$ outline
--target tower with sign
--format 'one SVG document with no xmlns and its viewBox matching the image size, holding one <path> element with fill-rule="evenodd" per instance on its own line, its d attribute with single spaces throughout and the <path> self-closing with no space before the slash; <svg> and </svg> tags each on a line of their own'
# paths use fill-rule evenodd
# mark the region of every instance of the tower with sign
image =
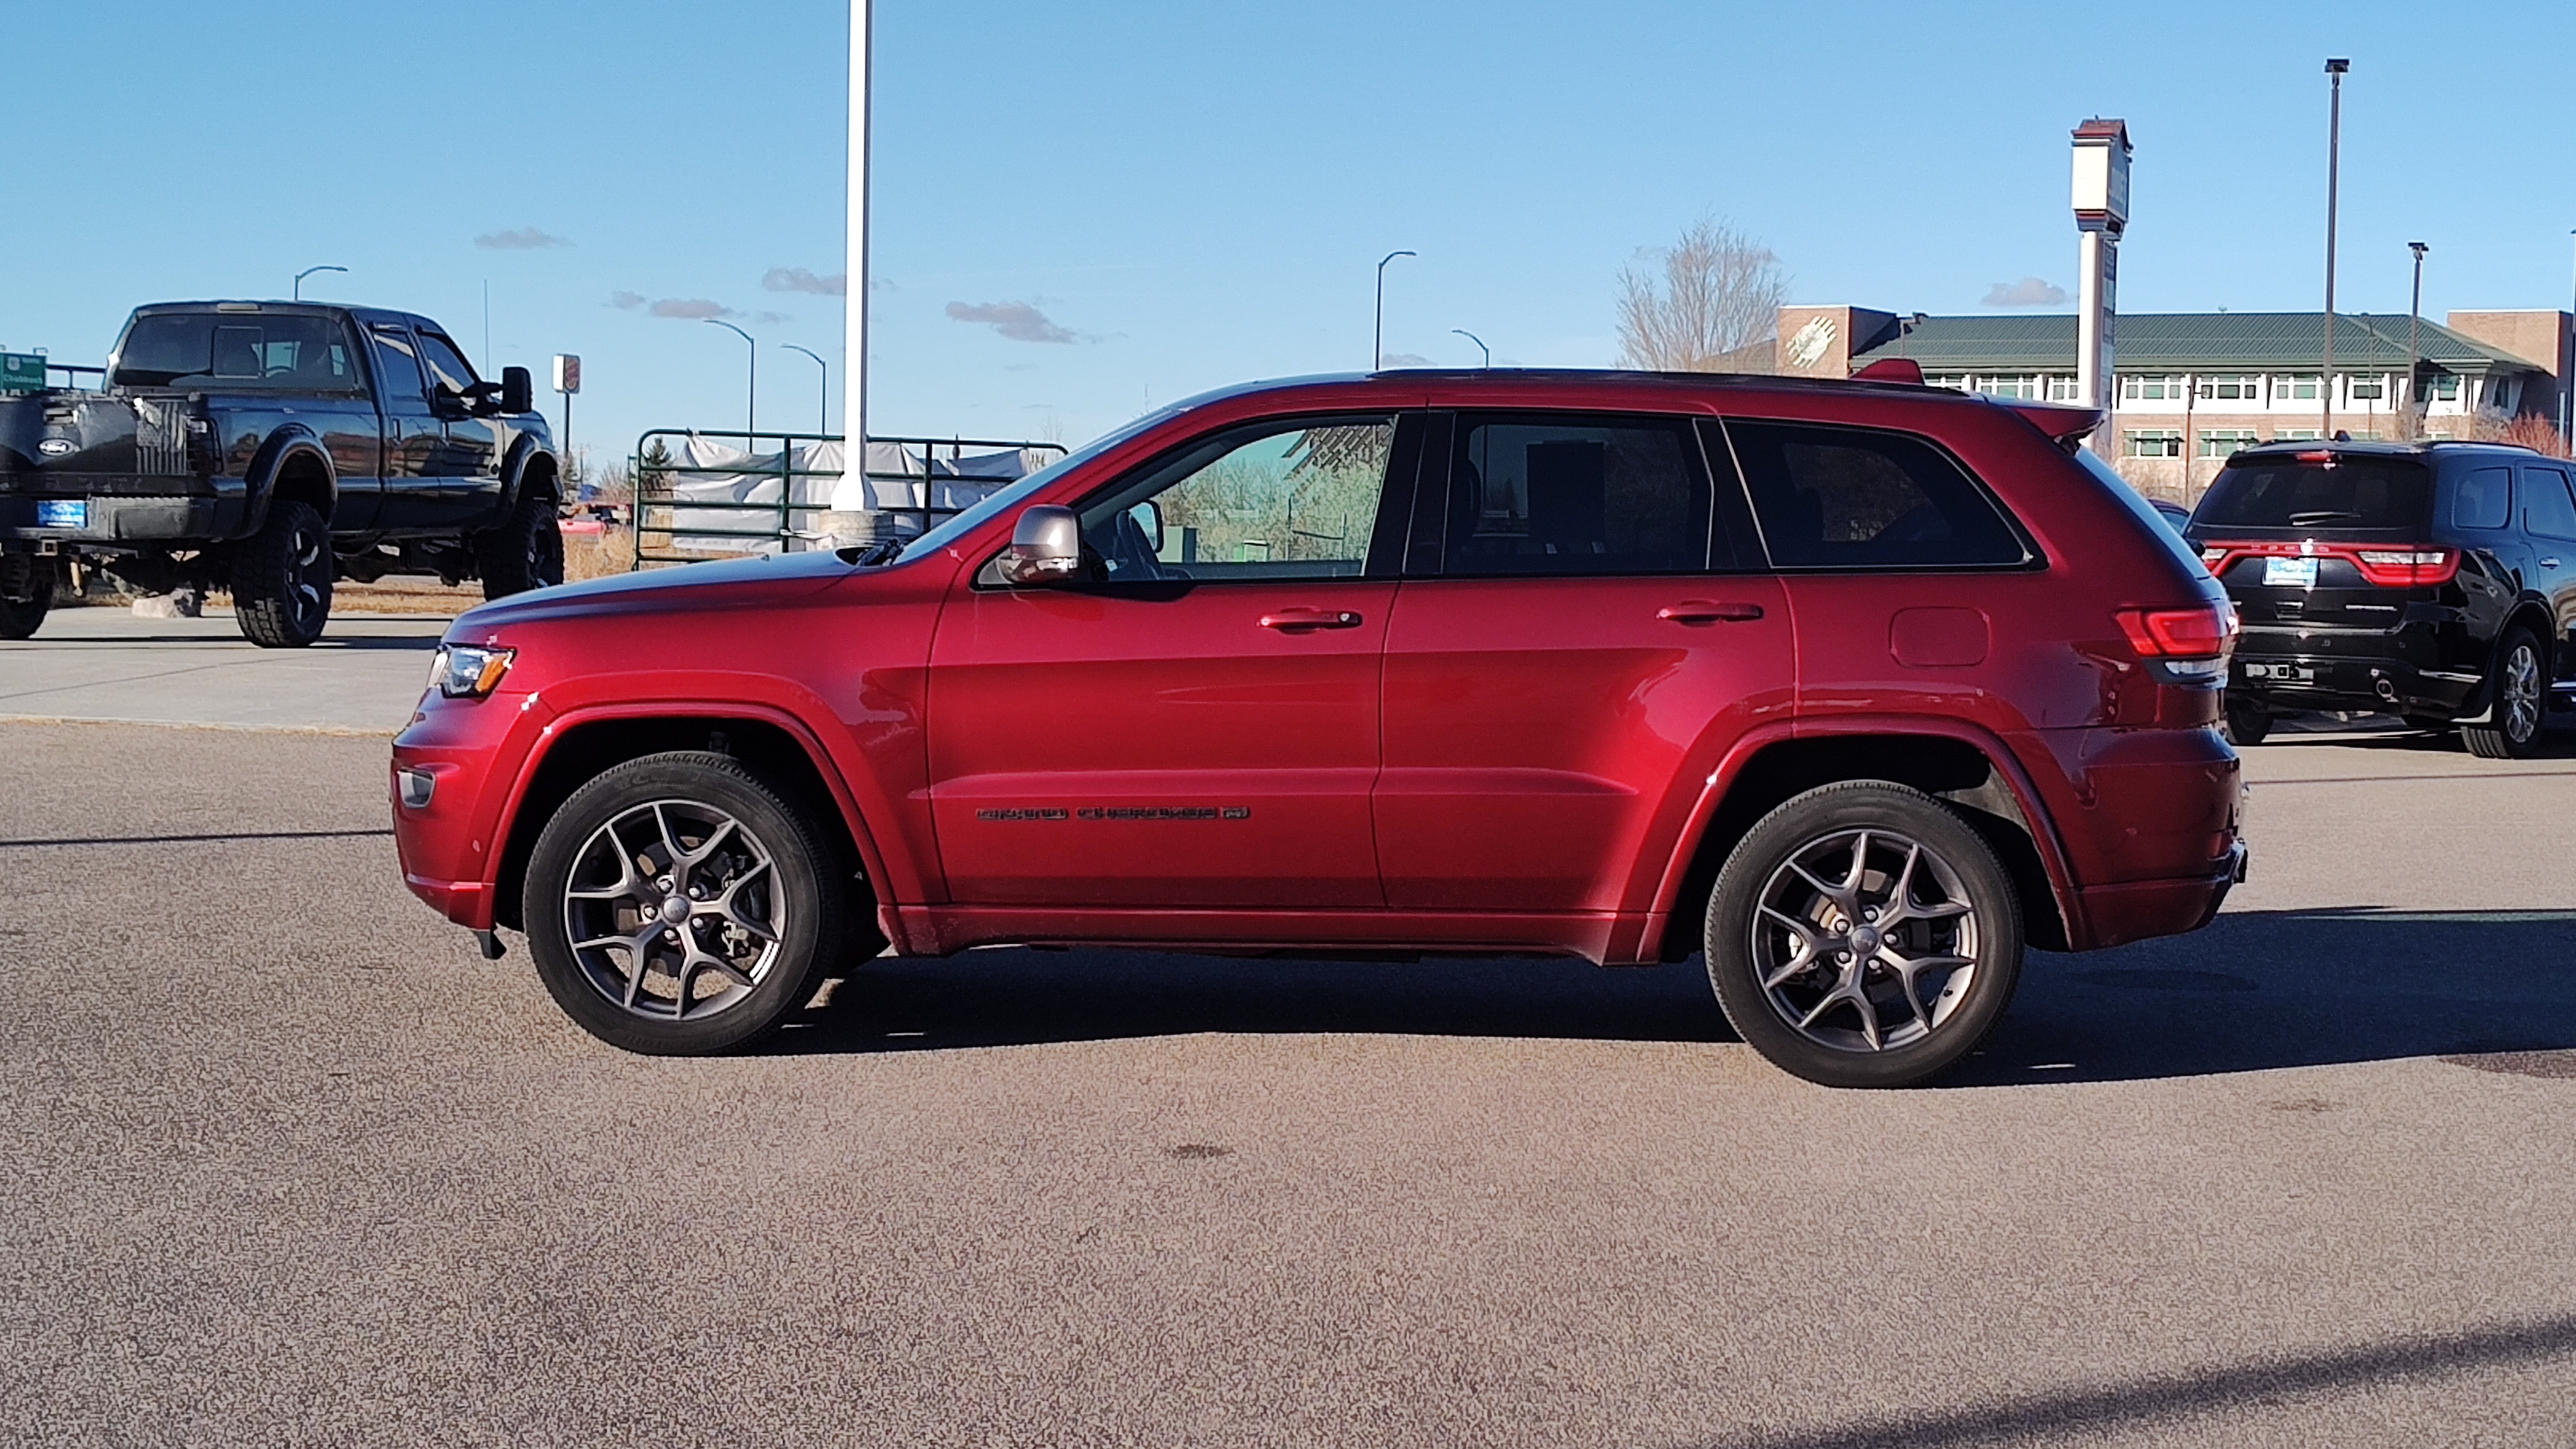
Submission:
<svg viewBox="0 0 2576 1449">
<path fill-rule="evenodd" d="M 2105 456 L 2111 447 L 2116 313 L 2117 250 L 2128 218 L 2131 147 L 2124 120 L 2093 117 L 2073 130 L 2072 204 L 2079 235 L 2080 263 L 2077 376 L 2078 402 L 2102 410 L 2103 419 L 2088 445 Z"/>
</svg>

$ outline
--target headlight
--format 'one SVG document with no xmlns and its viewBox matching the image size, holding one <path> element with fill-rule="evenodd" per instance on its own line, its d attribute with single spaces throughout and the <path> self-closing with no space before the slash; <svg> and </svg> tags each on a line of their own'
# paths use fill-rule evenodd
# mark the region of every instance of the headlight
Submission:
<svg viewBox="0 0 2576 1449">
<path fill-rule="evenodd" d="M 447 698 L 483 698 L 498 686 L 515 657 L 515 650 L 496 646 L 451 645 L 441 647 L 433 657 L 429 685 Z"/>
</svg>

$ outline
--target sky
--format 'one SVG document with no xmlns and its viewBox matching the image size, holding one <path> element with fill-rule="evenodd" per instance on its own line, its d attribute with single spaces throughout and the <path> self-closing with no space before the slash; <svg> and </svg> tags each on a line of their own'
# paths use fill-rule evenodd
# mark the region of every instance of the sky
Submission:
<svg viewBox="0 0 2576 1449">
<path fill-rule="evenodd" d="M 2123 312 L 2315 309 L 2322 295 L 2328 55 L 2345 56 L 2340 308 L 2404 313 L 2413 239 L 2430 242 L 2424 309 L 2567 306 L 2576 197 L 2563 74 L 2576 8 L 2526 7 L 2471 19 L 2419 4 L 1985 5 L 1304 1 L 1294 4 L 876 0 L 869 432 L 1080 443 L 1152 407 L 1229 382 L 1368 367 L 1375 263 L 1389 250 L 1384 336 L 1388 357 L 1470 366 L 1480 334 L 1499 364 L 1609 366 L 1618 278 L 1703 216 L 1725 220 L 1778 253 L 1791 300 L 1954 315 L 2036 305 L 2076 286 L 2067 133 L 2088 115 L 2125 117 L 2137 149 L 2119 298 Z M 43 118 L 0 153 L 13 224 L 0 270 L 0 346 L 98 362 L 131 306 L 160 299 L 286 296 L 296 270 L 328 263 L 306 294 L 430 313 L 487 367 L 529 365 L 543 393 L 551 353 L 584 356 L 572 438 L 599 465 L 625 455 L 646 427 L 740 428 L 751 347 L 698 317 L 718 314 L 756 336 L 759 424 L 811 431 L 827 401 L 813 350 L 833 368 L 828 424 L 840 428 L 847 0 L 449 0 L 439 5 L 0 1 L 11 111 Z"/>
</svg>

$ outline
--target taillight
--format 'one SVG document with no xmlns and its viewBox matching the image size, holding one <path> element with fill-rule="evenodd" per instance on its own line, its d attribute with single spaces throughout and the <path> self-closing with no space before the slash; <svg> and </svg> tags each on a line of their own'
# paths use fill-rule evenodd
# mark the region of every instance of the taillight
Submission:
<svg viewBox="0 0 2576 1449">
<path fill-rule="evenodd" d="M 2188 607 L 2117 610 L 2115 618 L 2136 654 L 2181 680 L 2198 683 L 2224 680 L 2238 628 L 2237 616 L 2229 603 L 2217 602 Z"/>
<path fill-rule="evenodd" d="M 2406 587 L 2438 585 L 2450 582 L 2459 570 L 2461 558 L 2459 551 L 2445 548 L 2383 549 L 2360 548 L 2350 551 L 2356 566 L 2368 582 L 2382 587 Z"/>
</svg>

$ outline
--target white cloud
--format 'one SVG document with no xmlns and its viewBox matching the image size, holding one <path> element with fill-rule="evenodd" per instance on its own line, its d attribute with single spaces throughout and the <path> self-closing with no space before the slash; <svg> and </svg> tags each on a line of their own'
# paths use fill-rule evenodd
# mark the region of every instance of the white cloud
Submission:
<svg viewBox="0 0 2576 1449">
<path fill-rule="evenodd" d="M 762 284 L 764 289 L 773 292 L 837 296 L 845 296 L 847 291 L 847 274 L 819 275 L 805 268 L 771 268 L 763 275 Z"/>
<path fill-rule="evenodd" d="M 553 235 L 534 227 L 526 227 L 479 235 L 474 238 L 474 245 L 480 248 L 498 250 L 527 250 L 569 246 L 573 244 L 569 239 Z"/>
<path fill-rule="evenodd" d="M 2064 289 L 2039 277 L 2031 276 L 2014 283 L 1996 282 L 1982 300 L 1982 306 L 2003 308 L 2048 307 L 2064 305 L 2071 299 Z"/>
<path fill-rule="evenodd" d="M 952 301 L 946 305 L 946 313 L 952 320 L 990 325 L 1003 337 L 1018 341 L 1036 343 L 1070 343 L 1077 340 L 1077 335 L 1049 319 L 1036 306 L 1023 302 L 974 304 Z"/>
</svg>

